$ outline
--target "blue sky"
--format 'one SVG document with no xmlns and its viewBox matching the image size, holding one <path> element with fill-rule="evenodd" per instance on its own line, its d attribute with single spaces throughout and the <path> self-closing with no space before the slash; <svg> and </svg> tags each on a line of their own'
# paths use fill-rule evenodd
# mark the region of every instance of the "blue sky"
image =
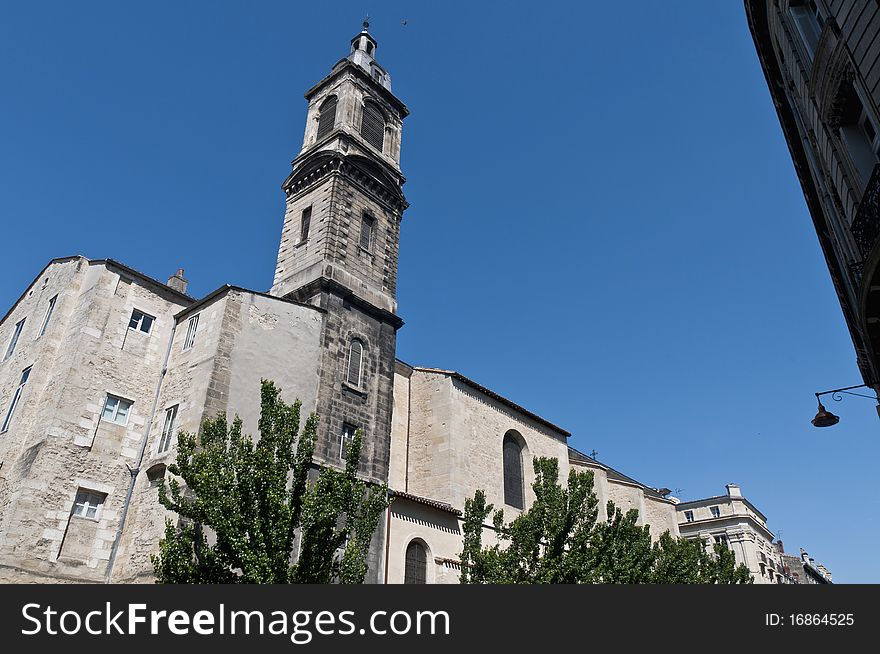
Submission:
<svg viewBox="0 0 880 654">
<path fill-rule="evenodd" d="M 271 284 L 283 210 L 282 183 L 301 144 L 306 106 L 302 94 L 343 56 L 367 9 L 379 44 L 377 58 L 392 74 L 395 92 L 409 105 L 401 156 L 409 202 L 402 229 L 398 293 L 403 326 L 397 353 L 406 362 L 458 370 L 572 431 L 572 444 L 649 485 L 679 489 L 684 500 L 719 494 L 736 481 L 793 551 L 803 546 L 842 582 L 880 582 L 877 462 L 880 458 L 877 415 L 871 401 L 853 397 L 829 407 L 843 419 L 832 430 L 813 429 L 814 391 L 860 383 L 854 353 L 749 35 L 741 2 L 680 1 L 672 3 L 468 3 L 299 3 L 289 2 L 15 3 L 0 9 L 0 253 L 0 307 L 8 307 L 50 258 L 74 254 L 114 258 L 161 279 L 183 265 L 195 296 L 228 282 L 265 291 Z"/>
</svg>

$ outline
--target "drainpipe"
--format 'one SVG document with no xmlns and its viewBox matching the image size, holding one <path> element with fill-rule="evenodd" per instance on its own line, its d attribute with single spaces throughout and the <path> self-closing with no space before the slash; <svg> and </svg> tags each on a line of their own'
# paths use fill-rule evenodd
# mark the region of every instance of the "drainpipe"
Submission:
<svg viewBox="0 0 880 654">
<path fill-rule="evenodd" d="M 115 562 L 134 488 L 143 460 L 151 428 L 154 421 L 160 394 L 167 368 L 177 324 L 175 319 L 165 354 L 159 381 L 158 381 L 150 414 L 145 426 L 139 450 L 136 466 L 132 468 L 127 466 L 130 476 L 130 481 L 121 515 L 108 562 L 105 577 L 105 583 L 111 583 L 113 567 Z"/>
<path fill-rule="evenodd" d="M 389 563 L 390 539 L 391 531 L 390 533 L 391 519 L 391 503 L 393 502 L 393 498 L 389 498 L 389 504 L 386 510 L 387 514 L 387 518 L 385 539 L 386 541 L 385 546 L 384 585 L 388 584 Z"/>
</svg>

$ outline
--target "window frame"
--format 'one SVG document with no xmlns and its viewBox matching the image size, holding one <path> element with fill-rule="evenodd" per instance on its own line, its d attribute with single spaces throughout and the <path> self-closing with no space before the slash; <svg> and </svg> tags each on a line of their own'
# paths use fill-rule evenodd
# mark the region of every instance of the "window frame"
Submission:
<svg viewBox="0 0 880 654">
<path fill-rule="evenodd" d="M 368 212 L 364 211 L 361 218 L 361 229 L 359 237 L 359 248 L 365 251 L 371 253 L 373 248 L 373 244 L 375 240 L 374 236 L 376 223 L 376 218 Z M 364 243 L 365 239 L 366 235 L 366 244 Z"/>
<path fill-rule="evenodd" d="M 107 392 L 104 404 L 101 410 L 100 421 L 127 427 L 134 401 Z M 118 419 L 119 415 L 119 408 L 124 404 L 128 404 L 124 414 L 124 421 L 120 422 Z M 106 415 L 111 399 L 116 401 L 112 411 L 112 417 L 107 417 Z"/>
<path fill-rule="evenodd" d="M 709 507 L 711 516 L 714 518 L 719 518 L 721 517 L 720 506 L 716 505 Z"/>
<path fill-rule="evenodd" d="M 46 313 L 39 332 L 37 338 L 42 337 L 46 333 L 48 325 L 50 321 L 56 305 L 59 294 L 56 294 L 50 298 Z"/>
<path fill-rule="evenodd" d="M 15 413 L 15 411 L 23 393 L 30 375 L 33 366 L 29 366 L 22 370 L 19 383 L 13 394 L 8 410 L 2 424 L 0 424 L 0 434 L 4 434 L 8 431 Z"/>
<path fill-rule="evenodd" d="M 179 403 L 165 409 L 165 418 L 157 449 L 157 454 L 163 454 L 169 451 L 172 439 L 175 434 L 175 430 L 176 426 L 179 409 Z"/>
<path fill-rule="evenodd" d="M 90 520 L 99 521 L 103 506 L 107 497 L 107 493 L 101 493 L 83 488 L 79 488 L 74 499 L 74 503 L 71 509 L 71 517 L 81 518 Z M 82 512 L 78 511 L 78 507 L 82 507 Z M 88 514 L 90 510 L 94 511 L 92 515 Z M 92 500 L 97 500 L 93 503 L 92 504 Z"/>
<path fill-rule="evenodd" d="M 309 205 L 308 207 L 304 208 L 301 214 L 300 231 L 300 235 L 299 244 L 303 244 L 308 240 L 310 232 L 310 227 L 313 205 Z"/>
<path fill-rule="evenodd" d="M 428 568 L 429 550 L 425 542 L 418 538 L 413 538 L 407 545 L 404 555 L 404 575 L 403 584 L 408 585 L 426 585 L 428 582 Z M 417 568 L 411 567 L 411 564 L 419 567 Z"/>
<path fill-rule="evenodd" d="M 695 518 L 693 510 L 686 510 L 684 511 L 684 515 L 686 522 L 687 523 L 691 523 L 695 521 Z"/>
<path fill-rule="evenodd" d="M 187 327 L 187 331 L 183 346 L 183 351 L 188 351 L 194 347 L 198 329 L 200 312 L 188 317 Z"/>
<path fill-rule="evenodd" d="M 525 448 L 521 435 L 514 430 L 507 430 L 502 440 L 502 465 L 503 499 L 505 505 L 525 511 L 525 475 L 523 463 L 523 452 Z M 516 447 L 516 468 L 510 468 L 514 463 L 512 458 L 509 462 L 508 457 L 513 455 L 512 447 Z M 513 478 L 508 474 L 516 472 L 518 479 Z"/>
<path fill-rule="evenodd" d="M 15 324 L 14 330 L 7 347 L 3 360 L 4 361 L 8 360 L 13 354 L 19 341 L 27 319 L 27 315 Z"/>
<path fill-rule="evenodd" d="M 149 314 L 137 308 L 133 308 L 129 321 L 128 330 L 138 331 L 147 335 L 151 333 L 156 317 Z M 144 324 L 148 319 L 148 326 L 146 330 L 143 329 Z M 138 320 L 134 320 L 137 313 L 140 316 Z"/>
<path fill-rule="evenodd" d="M 340 433 L 339 458 L 340 460 L 344 461 L 346 457 L 346 445 L 352 442 L 359 427 L 351 423 L 344 421 L 342 425 L 342 429 Z"/>
<path fill-rule="evenodd" d="M 358 338 L 353 338 L 349 343 L 346 372 L 346 383 L 357 388 L 362 388 L 363 378 L 364 349 L 365 350 L 363 342 Z M 352 373 L 353 369 L 352 362 L 354 358 L 355 348 L 357 348 L 357 362 L 356 379 L 352 380 Z"/>
</svg>

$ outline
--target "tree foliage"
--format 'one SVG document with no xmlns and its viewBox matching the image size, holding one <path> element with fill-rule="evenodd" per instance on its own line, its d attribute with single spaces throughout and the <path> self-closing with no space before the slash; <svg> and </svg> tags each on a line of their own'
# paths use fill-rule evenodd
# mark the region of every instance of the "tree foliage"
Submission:
<svg viewBox="0 0 880 654">
<path fill-rule="evenodd" d="M 262 381 L 258 441 L 243 433 L 241 420 L 236 416 L 230 426 L 224 413 L 204 422 L 199 434 L 179 433 L 176 461 L 167 469 L 175 476 L 159 487 L 159 502 L 179 517 L 176 525 L 168 519 L 158 555 L 151 557 L 158 583 L 362 583 L 367 571 L 366 558 L 372 536 L 387 502 L 387 488 L 370 485 L 356 478 L 363 434 L 358 430 L 348 448 L 344 472 L 323 466 L 316 479 L 309 483 L 318 419 L 314 413 L 307 418 L 300 433 L 301 403 L 285 404 L 272 381 Z M 299 554 L 294 562 L 292 554 L 299 533 Z"/>
<path fill-rule="evenodd" d="M 648 525 L 638 526 L 638 512 L 634 509 L 624 513 L 609 500 L 607 507 L 607 521 L 598 521 L 598 501 L 593 488 L 593 472 L 571 470 L 566 487 L 559 483 L 558 460 L 551 458 L 536 458 L 534 462 L 535 480 L 532 486 L 535 494 L 535 504 L 507 524 L 501 510 L 494 511 L 481 489 L 465 502 L 463 550 L 461 554 L 461 583 L 524 584 L 567 583 L 725 583 L 752 583 L 750 573 L 744 565 L 736 565 L 733 551 L 716 544 L 713 554 L 707 551 L 703 542 L 674 538 L 667 531 L 653 544 Z M 498 542 L 490 546 L 483 546 L 483 531 L 490 514 Z"/>
</svg>

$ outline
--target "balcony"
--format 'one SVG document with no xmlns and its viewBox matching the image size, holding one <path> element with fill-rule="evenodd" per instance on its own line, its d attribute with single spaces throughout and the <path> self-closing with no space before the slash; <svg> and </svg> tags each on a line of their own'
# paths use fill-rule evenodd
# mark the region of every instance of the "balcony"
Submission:
<svg viewBox="0 0 880 654">
<path fill-rule="evenodd" d="M 854 219 L 851 227 L 851 231 L 855 242 L 863 259 L 867 261 L 880 235 L 880 165 L 875 165 Z"/>
</svg>

